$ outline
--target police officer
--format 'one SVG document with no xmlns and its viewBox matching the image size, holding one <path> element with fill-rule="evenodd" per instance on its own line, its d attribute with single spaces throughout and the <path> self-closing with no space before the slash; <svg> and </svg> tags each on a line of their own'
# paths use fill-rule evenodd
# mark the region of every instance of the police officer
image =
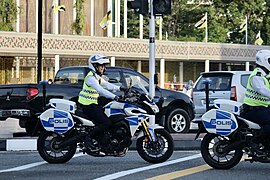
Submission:
<svg viewBox="0 0 270 180">
<path fill-rule="evenodd" d="M 243 111 L 241 115 L 243 117 L 260 125 L 261 129 L 260 134 L 256 137 L 254 139 L 255 142 L 260 140 L 266 138 L 270 137 L 270 107 L 269 109 L 270 101 L 270 85 L 269 81 L 270 79 L 269 75 L 270 69 L 270 50 L 259 50 L 256 55 L 256 67 L 251 74 L 248 80 L 247 87 L 244 100 Z"/>
<path fill-rule="evenodd" d="M 98 105 L 98 98 L 100 95 L 111 99 L 118 100 L 119 97 L 107 90 L 112 90 L 113 92 L 122 90 L 124 91 L 127 89 L 124 87 L 120 87 L 110 83 L 106 81 L 101 77 L 106 69 L 106 64 L 109 64 L 109 59 L 105 55 L 99 54 L 95 54 L 90 57 L 88 61 L 90 69 L 90 71 L 87 75 L 84 80 L 83 87 L 80 93 L 79 92 L 79 97 L 78 102 L 82 105 L 82 109 L 85 114 L 89 117 L 89 119 L 93 120 L 96 126 L 89 136 L 85 136 L 85 143 L 86 147 L 93 151 L 98 151 L 99 149 L 95 138 L 101 134 L 112 125 L 112 123 L 103 110 L 101 106 Z M 102 88 L 105 87 L 106 89 Z"/>
</svg>

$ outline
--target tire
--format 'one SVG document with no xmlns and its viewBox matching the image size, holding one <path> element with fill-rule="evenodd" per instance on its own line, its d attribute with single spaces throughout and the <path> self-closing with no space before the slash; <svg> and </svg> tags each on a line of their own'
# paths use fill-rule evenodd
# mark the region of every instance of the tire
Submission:
<svg viewBox="0 0 270 180">
<path fill-rule="evenodd" d="M 190 127 L 190 119 L 186 111 L 180 108 L 177 108 L 170 112 L 166 121 L 166 129 L 171 133 L 187 133 L 189 131 Z"/>
<path fill-rule="evenodd" d="M 155 132 L 157 139 L 157 143 L 149 141 L 147 143 L 145 140 L 145 136 L 138 138 L 136 144 L 138 154 L 146 161 L 150 163 L 159 163 L 163 162 L 167 160 L 171 157 L 172 154 L 174 149 L 174 145 L 172 137 L 165 129 L 156 129 Z"/>
<path fill-rule="evenodd" d="M 207 133 L 204 137 L 201 144 L 201 153 L 203 158 L 208 165 L 216 169 L 229 169 L 237 165 L 240 161 L 243 155 L 242 149 L 236 149 L 232 151 L 228 152 L 222 152 L 223 148 L 230 143 L 230 139 L 227 137 L 220 136 L 216 134 L 213 134 Z"/>
<path fill-rule="evenodd" d="M 76 151 L 77 145 L 76 143 L 71 145 L 64 148 L 55 148 L 54 145 L 58 145 L 59 143 L 63 141 L 64 135 L 61 135 L 57 133 L 44 131 L 46 132 L 41 133 L 37 141 L 37 149 L 40 155 L 43 159 L 49 163 L 56 163 L 54 164 L 60 163 L 64 163 L 70 160 L 74 155 Z"/>
</svg>

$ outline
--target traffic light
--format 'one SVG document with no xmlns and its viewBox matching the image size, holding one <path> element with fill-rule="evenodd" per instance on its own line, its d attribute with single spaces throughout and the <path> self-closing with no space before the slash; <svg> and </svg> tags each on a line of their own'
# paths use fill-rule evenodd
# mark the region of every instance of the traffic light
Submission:
<svg viewBox="0 0 270 180">
<path fill-rule="evenodd" d="M 149 13 L 149 9 L 148 0 L 134 0 L 132 1 L 128 1 L 127 3 L 127 7 L 131 9 L 135 9 L 135 11 L 136 11 L 140 14 L 147 16 Z"/>
<path fill-rule="evenodd" d="M 154 15 L 170 15 L 171 13 L 171 0 L 153 0 L 153 11 Z"/>
</svg>

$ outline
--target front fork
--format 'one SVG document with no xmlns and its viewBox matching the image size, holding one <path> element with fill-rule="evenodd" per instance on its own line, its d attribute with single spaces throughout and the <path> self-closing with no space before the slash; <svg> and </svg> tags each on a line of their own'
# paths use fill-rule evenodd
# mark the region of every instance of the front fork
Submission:
<svg viewBox="0 0 270 180">
<path fill-rule="evenodd" d="M 148 120 L 144 120 L 142 123 L 142 126 L 144 130 L 144 132 L 146 135 L 145 141 L 148 142 L 148 141 L 155 142 L 157 141 L 157 139 L 156 135 L 154 131 L 155 129 L 154 127 L 156 126 L 155 121 L 155 117 L 154 115 L 150 115 L 149 118 L 149 122 L 146 121 Z"/>
<path fill-rule="evenodd" d="M 146 120 L 142 122 L 142 124 L 144 131 L 146 135 L 145 141 L 147 142 L 150 141 L 155 142 L 157 139 L 155 134 L 154 129 L 150 128 L 148 123 Z"/>
</svg>

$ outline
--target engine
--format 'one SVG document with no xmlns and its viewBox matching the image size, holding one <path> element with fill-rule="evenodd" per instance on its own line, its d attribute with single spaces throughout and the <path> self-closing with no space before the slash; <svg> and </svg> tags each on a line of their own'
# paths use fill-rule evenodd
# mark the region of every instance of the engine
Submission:
<svg viewBox="0 0 270 180">
<path fill-rule="evenodd" d="M 125 150 L 125 148 L 129 147 L 131 144 L 132 143 L 129 131 L 128 130 L 125 126 L 118 126 L 114 127 L 107 132 L 105 132 L 104 136 L 99 140 L 99 144 L 101 148 L 101 151 L 107 154 L 113 155 L 117 155 Z"/>
</svg>

